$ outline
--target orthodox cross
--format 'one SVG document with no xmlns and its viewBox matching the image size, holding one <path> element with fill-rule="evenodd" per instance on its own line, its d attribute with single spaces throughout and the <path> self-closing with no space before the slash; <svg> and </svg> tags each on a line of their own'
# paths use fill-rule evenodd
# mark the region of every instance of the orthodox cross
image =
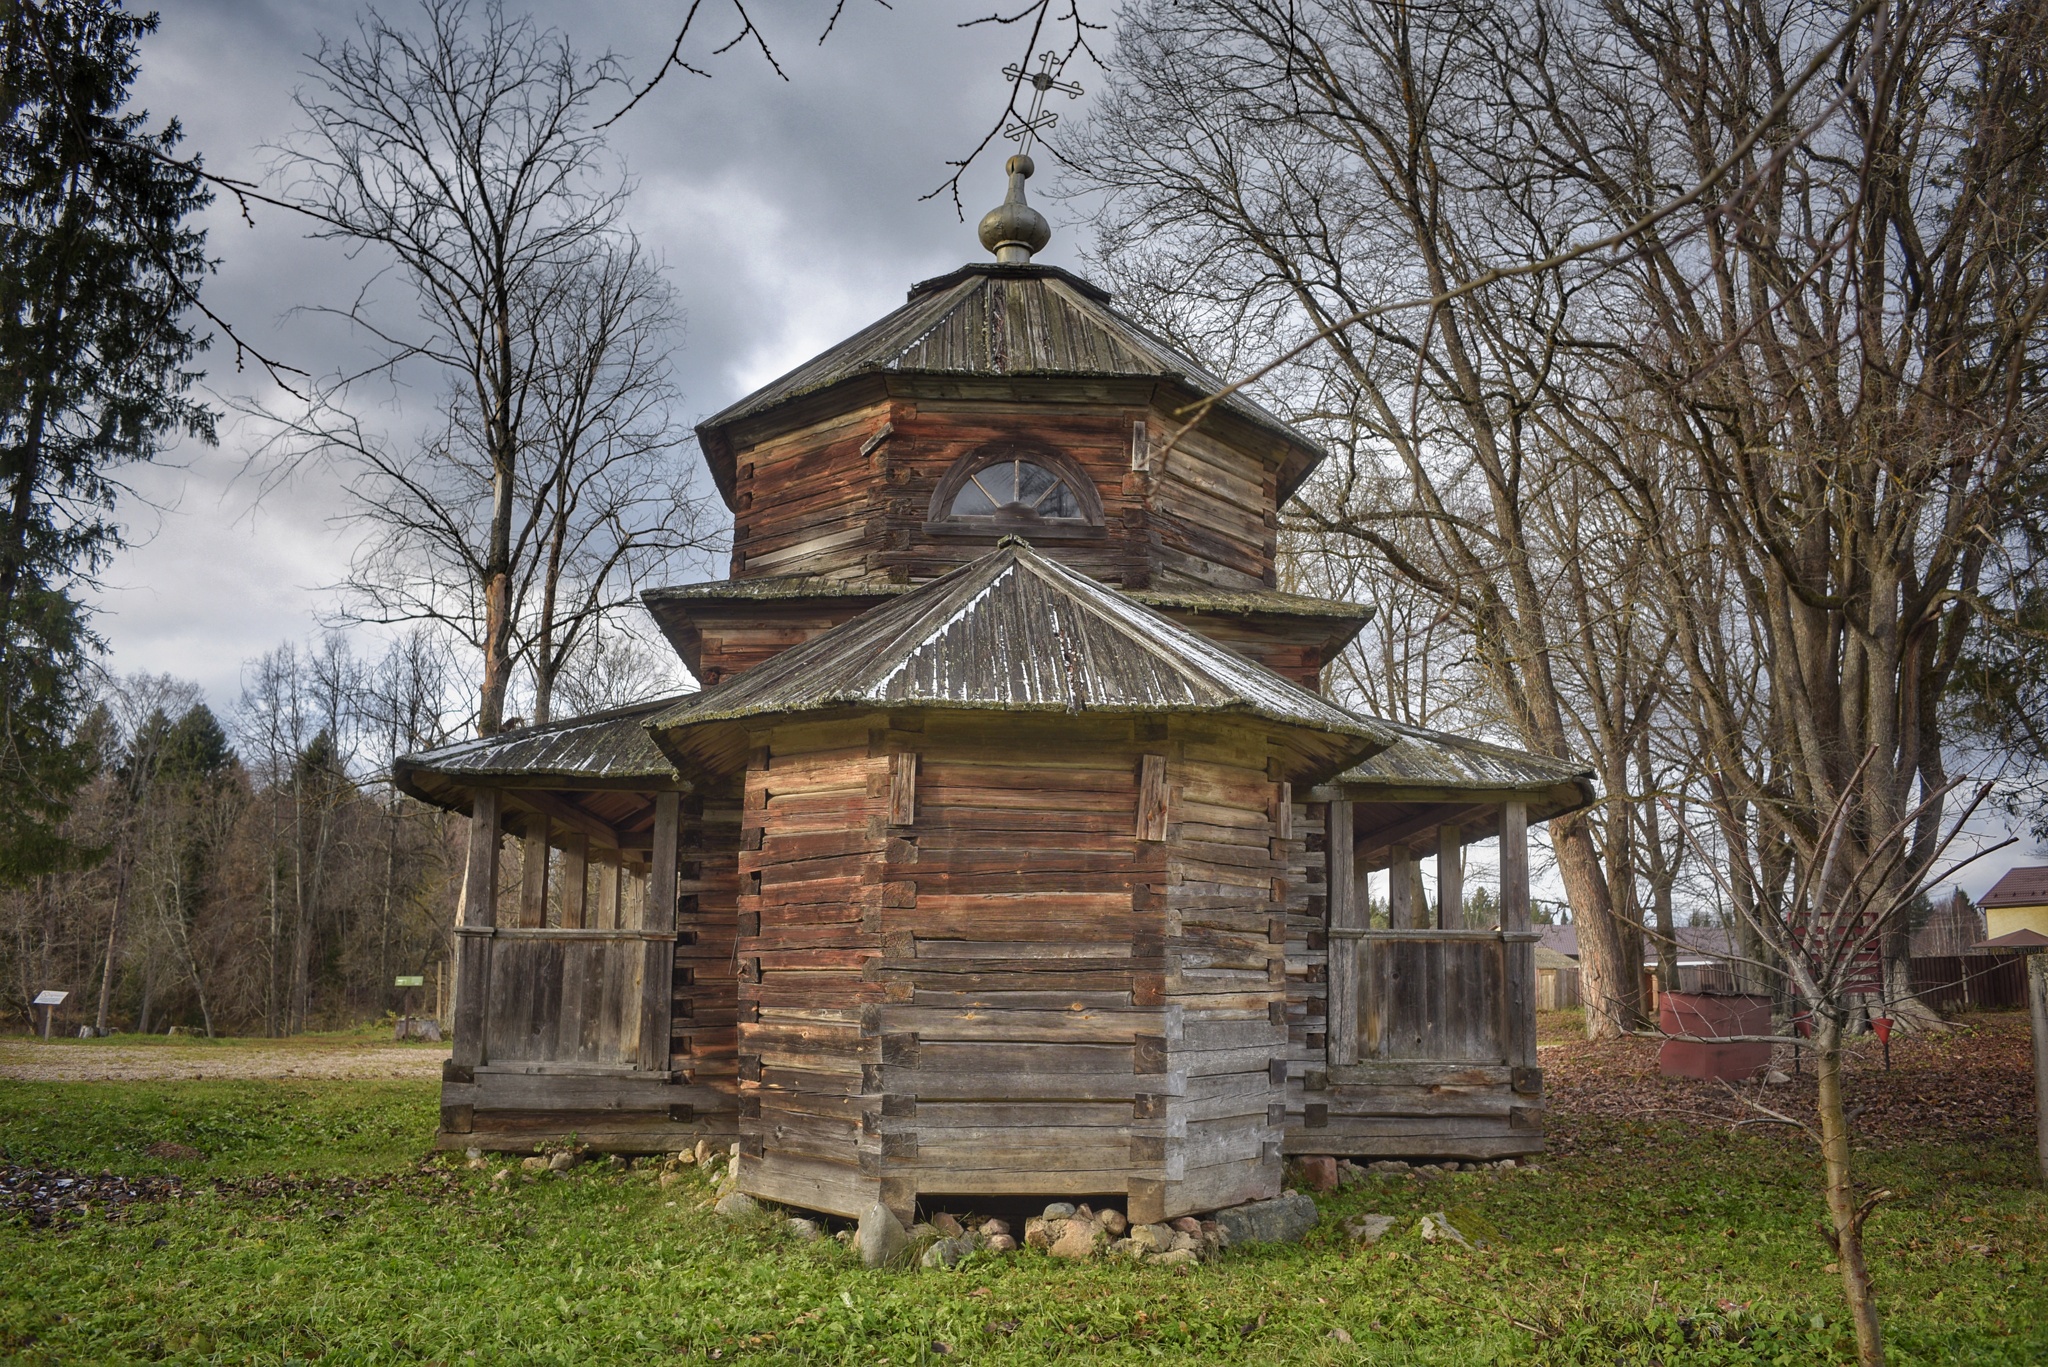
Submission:
<svg viewBox="0 0 2048 1367">
<path fill-rule="evenodd" d="M 1035 72 L 1027 72 L 1014 63 L 1004 69 L 1004 75 L 1015 84 L 1028 81 L 1034 90 L 1027 115 L 1020 121 L 1013 120 L 1004 129 L 1005 136 L 1020 143 L 1019 153 L 1028 155 L 1032 144 L 1040 132 L 1056 125 L 1058 117 L 1057 111 L 1047 112 L 1044 107 L 1048 92 L 1058 91 L 1073 99 L 1081 97 L 1083 90 L 1078 84 L 1063 82 L 1057 79 L 1059 68 L 1054 51 L 1041 54 L 1041 69 Z"/>
</svg>

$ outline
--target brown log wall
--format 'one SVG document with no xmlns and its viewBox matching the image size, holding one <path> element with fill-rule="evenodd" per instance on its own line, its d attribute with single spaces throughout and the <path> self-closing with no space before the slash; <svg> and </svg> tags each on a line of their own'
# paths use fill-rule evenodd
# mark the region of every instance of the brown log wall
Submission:
<svg viewBox="0 0 2048 1367">
<path fill-rule="evenodd" d="M 1089 477 L 1104 509 L 1103 526 L 1090 530 L 1046 527 L 1033 541 L 1040 549 L 1103 581 L 1139 588 L 1157 582 L 1244 588 L 1272 586 L 1278 476 L 1267 460 L 1200 433 L 1188 434 L 1173 452 L 1139 454 L 1135 428 L 1151 432 L 1160 444 L 1179 424 L 1140 403 L 1091 402 L 1081 387 L 1063 397 L 1047 385 L 1043 401 L 893 398 L 862 406 L 765 439 L 741 452 L 736 462 L 733 578 L 804 574 L 841 578 L 928 579 L 984 554 L 1001 532 L 957 533 L 931 526 L 932 499 L 939 482 L 961 457 L 998 442 L 1043 443 L 1068 459 Z"/>
</svg>

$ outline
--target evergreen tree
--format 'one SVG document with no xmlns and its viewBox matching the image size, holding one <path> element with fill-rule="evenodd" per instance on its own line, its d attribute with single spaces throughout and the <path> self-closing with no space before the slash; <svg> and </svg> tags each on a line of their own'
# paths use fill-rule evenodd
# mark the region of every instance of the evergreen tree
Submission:
<svg viewBox="0 0 2048 1367">
<path fill-rule="evenodd" d="M 189 395 L 198 373 L 187 367 L 206 343 L 182 322 L 207 269 L 203 233 L 186 221 L 209 201 L 195 162 L 179 163 L 170 156 L 182 136 L 175 121 L 151 132 L 147 114 L 126 109 L 140 38 L 157 27 L 156 15 L 131 15 L 109 0 L 0 0 L 0 358 L 0 881 L 20 881 L 60 866 L 74 855 L 57 828 L 94 760 L 79 728 L 86 708 L 85 675 L 97 646 L 76 593 L 120 542 L 113 520 L 114 467 L 153 458 L 164 441 L 181 434 L 212 443 L 215 415 Z"/>
</svg>

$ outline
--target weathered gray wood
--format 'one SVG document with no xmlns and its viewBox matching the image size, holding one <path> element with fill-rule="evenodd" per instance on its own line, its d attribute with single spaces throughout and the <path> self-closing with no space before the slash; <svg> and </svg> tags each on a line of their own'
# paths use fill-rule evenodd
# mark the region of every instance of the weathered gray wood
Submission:
<svg viewBox="0 0 2048 1367">
<path fill-rule="evenodd" d="M 622 873 L 618 923 L 622 926 L 640 926 L 647 902 L 648 865 L 639 863 L 622 864 Z"/>
<path fill-rule="evenodd" d="M 1529 868 L 1527 838 L 1527 804 L 1520 800 L 1513 800 L 1503 805 L 1498 842 L 1498 856 L 1502 929 L 1508 931 L 1526 931 L 1529 927 Z"/>
<path fill-rule="evenodd" d="M 897 826 L 912 826 L 915 821 L 918 756 L 915 752 L 903 751 L 889 756 L 889 824 Z"/>
<path fill-rule="evenodd" d="M 1349 836 L 1352 826 L 1351 804 L 1345 800 L 1327 804 L 1326 829 L 1334 834 L 1327 841 L 1327 926 L 1333 931 L 1361 928 L 1366 924 L 1366 904 L 1359 890 L 1354 863 L 1354 846 Z M 1356 1059 L 1359 997 L 1359 949 L 1354 943 L 1332 939 L 1327 969 L 1328 993 L 1327 1058 L 1331 1065 L 1349 1064 Z"/>
<path fill-rule="evenodd" d="M 1136 818 L 1136 838 L 1142 841 L 1163 841 L 1167 838 L 1169 797 L 1167 787 L 1167 764 L 1165 755 L 1145 754 L 1141 759 Z"/>
<path fill-rule="evenodd" d="M 599 852 L 596 860 L 595 894 L 590 925 L 600 929 L 616 929 L 626 924 L 621 917 L 622 869 L 616 850 Z"/>
<path fill-rule="evenodd" d="M 1532 1068 L 1536 1065 L 1535 1014 L 1536 975 L 1533 944 L 1518 942 L 1505 945 L 1504 983 L 1500 1004 L 1503 1034 L 1509 1059 L 1517 1065 Z M 1519 799 L 1503 805 L 1499 838 L 1500 895 L 1503 930 L 1512 936 L 1529 932 L 1529 866 L 1527 836 L 1527 804 Z"/>
<path fill-rule="evenodd" d="M 590 841 L 587 834 L 577 832 L 568 836 L 563 843 L 560 867 L 561 891 L 561 925 L 566 928 L 585 928 L 588 924 L 588 858 Z"/>
<path fill-rule="evenodd" d="M 1484 1064 L 1461 1062 L 1405 1062 L 1365 1061 L 1342 1069 L 1332 1068 L 1327 1077 L 1332 1091 L 1348 1088 L 1474 1088 L 1507 1089 L 1512 1085 L 1514 1069 L 1505 1064 Z"/>
<path fill-rule="evenodd" d="M 646 942 L 639 984 L 639 1064 L 644 1071 L 662 1071 L 668 1068 L 672 1032 L 674 943 Z M 643 930 L 674 932 L 676 925 L 680 806 L 680 793 L 666 792 L 657 795 L 651 860 L 641 920 Z"/>
<path fill-rule="evenodd" d="M 527 820 L 527 832 L 522 843 L 522 861 L 519 924 L 530 928 L 546 925 L 551 823 L 549 817 L 537 814 Z"/>
<path fill-rule="evenodd" d="M 1362 997 L 1359 1055 L 1361 1060 L 1472 1062 L 1498 1064 L 1508 1061 L 1503 1015 L 1499 1007 L 1504 987 L 1504 943 L 1440 934 L 1435 938 L 1375 938 L 1360 941 Z"/>
<path fill-rule="evenodd" d="M 1406 846 L 1397 849 L 1389 866 L 1389 923 L 1392 928 L 1401 929 L 1417 928 L 1420 923 L 1414 898 L 1415 881 L 1414 861 Z"/>
<path fill-rule="evenodd" d="M 1464 926 L 1463 910 L 1464 906 L 1462 832 L 1458 823 L 1446 823 L 1438 828 L 1437 866 L 1438 884 L 1438 910 L 1437 925 L 1444 929 L 1458 929 Z"/>
<path fill-rule="evenodd" d="M 462 925 L 487 929 L 494 925 L 498 890 L 498 871 L 500 796 L 496 789 L 482 788 L 473 793 L 466 868 L 462 896 Z M 452 1062 L 460 1068 L 472 1068 L 486 1058 L 483 1050 L 492 946 L 486 937 L 457 935 Z"/>
</svg>

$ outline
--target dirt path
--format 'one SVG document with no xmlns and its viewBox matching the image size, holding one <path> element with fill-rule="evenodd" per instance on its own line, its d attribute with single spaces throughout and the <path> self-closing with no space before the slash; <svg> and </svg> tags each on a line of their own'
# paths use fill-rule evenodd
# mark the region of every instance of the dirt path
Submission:
<svg viewBox="0 0 2048 1367">
<path fill-rule="evenodd" d="M 438 1079 L 447 1051 L 442 1046 L 402 1045 L 359 1038 L 206 1041 L 156 1040 L 41 1041 L 18 1038 L 0 1040 L 0 1079 L 54 1081 L 120 1081 L 174 1079 Z"/>
</svg>

